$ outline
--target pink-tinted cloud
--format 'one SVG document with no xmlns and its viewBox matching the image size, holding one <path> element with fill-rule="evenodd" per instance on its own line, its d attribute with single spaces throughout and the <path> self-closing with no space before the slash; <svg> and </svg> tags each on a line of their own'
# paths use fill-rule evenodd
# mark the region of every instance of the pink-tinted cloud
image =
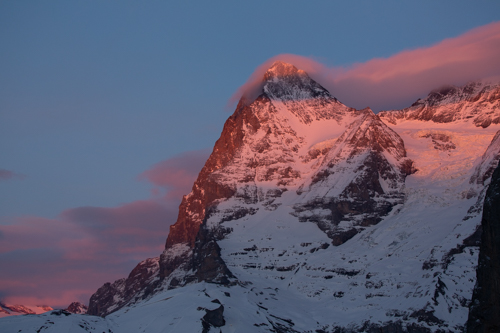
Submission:
<svg viewBox="0 0 500 333">
<path fill-rule="evenodd" d="M 48 304 L 52 306 L 65 306 L 76 300 L 86 303 L 93 292 L 104 283 L 126 276 L 138 262 L 149 257 L 158 256 L 162 251 L 167 234 L 169 225 L 175 222 L 177 211 L 154 201 L 135 201 L 116 208 L 83 207 L 66 210 L 53 220 L 35 217 L 26 217 L 16 218 L 11 225 L 0 225 L 0 231 L 3 237 L 0 247 L 0 290 L 6 303 L 26 304 L 27 300 L 36 300 L 38 304 Z"/>
<path fill-rule="evenodd" d="M 66 210 L 60 214 L 62 220 L 71 222 L 80 228 L 78 235 L 87 234 L 93 237 L 60 241 L 62 246 L 67 249 L 64 256 L 69 259 L 88 258 L 97 256 L 107 256 L 112 245 L 113 253 L 119 255 L 125 254 L 130 258 L 137 260 L 142 260 L 151 255 L 159 255 L 163 248 L 169 226 L 175 222 L 177 211 L 174 207 L 169 207 L 152 200 L 142 200 L 133 202 L 116 208 L 88 207 L 82 207 Z M 92 254 L 72 250 L 75 241 L 82 247 L 92 247 Z"/>
<path fill-rule="evenodd" d="M 408 106 L 418 98 L 426 96 L 432 89 L 449 84 L 462 85 L 471 80 L 500 76 L 500 22 L 495 22 L 472 30 L 458 37 L 450 38 L 431 46 L 401 52 L 388 58 L 373 59 L 365 63 L 356 64 L 348 68 L 335 67 L 329 68 L 305 57 L 286 55 L 280 55 L 272 58 L 259 67 L 250 78 L 230 99 L 231 104 L 244 94 L 255 97 L 263 74 L 273 61 L 278 59 L 289 62 L 309 73 L 310 76 L 321 84 L 346 105 L 358 108 L 369 106 L 376 111 L 384 109 L 402 108 Z"/>
<path fill-rule="evenodd" d="M 22 174 L 19 174 L 9 170 L 4 169 L 0 169 L 0 181 L 4 180 L 15 179 L 22 179 L 26 178 L 26 176 Z"/>
<path fill-rule="evenodd" d="M 0 227 L 0 299 L 6 303 L 31 305 L 47 304 L 53 307 L 64 307 L 76 300 L 87 304 L 90 297 L 102 284 L 127 276 L 135 265 L 141 260 L 159 255 L 163 249 L 170 225 L 176 221 L 179 205 L 183 194 L 189 193 L 191 187 L 209 152 L 205 150 L 185 153 L 159 163 L 139 176 L 162 190 L 162 195 L 145 200 L 139 200 L 114 208 L 94 207 L 81 207 L 64 210 L 54 219 L 35 217 L 20 217 L 4 221 Z"/>
<path fill-rule="evenodd" d="M 148 170 L 139 175 L 139 179 L 148 181 L 156 186 L 153 190 L 153 195 L 158 195 L 166 191 L 166 199 L 180 198 L 190 192 L 192 186 L 205 162 L 208 158 L 211 151 L 207 149 L 203 150 L 191 151 L 183 153 L 158 163 Z"/>
</svg>

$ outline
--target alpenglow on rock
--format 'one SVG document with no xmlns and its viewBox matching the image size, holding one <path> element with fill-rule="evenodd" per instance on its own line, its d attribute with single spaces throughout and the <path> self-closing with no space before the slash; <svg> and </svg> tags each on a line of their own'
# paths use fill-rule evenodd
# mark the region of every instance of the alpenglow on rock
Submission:
<svg viewBox="0 0 500 333">
<path fill-rule="evenodd" d="M 344 105 L 303 71 L 287 63 L 275 62 L 263 77 L 261 94 L 253 100 L 242 99 L 229 119 L 189 194 L 183 197 L 177 221 L 171 228 L 161 257 L 142 261 L 128 277 L 104 285 L 91 298 L 88 313 L 105 317 L 99 325 L 108 325 L 112 331 L 129 332 L 234 332 L 455 332 L 464 329 L 476 276 L 483 200 L 492 174 L 492 165 L 500 159 L 499 85 L 476 82 L 463 87 L 436 91 L 407 109 L 374 114 L 370 109 L 357 110 Z"/>
</svg>

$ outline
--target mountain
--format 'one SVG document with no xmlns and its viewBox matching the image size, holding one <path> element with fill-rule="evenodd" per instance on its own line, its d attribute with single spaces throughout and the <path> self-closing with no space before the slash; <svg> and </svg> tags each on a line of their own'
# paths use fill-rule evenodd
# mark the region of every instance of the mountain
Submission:
<svg viewBox="0 0 500 333">
<path fill-rule="evenodd" d="M 494 170 L 500 159 L 500 128 L 499 85 L 475 82 L 463 87 L 450 87 L 438 90 L 404 110 L 374 113 L 369 109 L 357 110 L 344 105 L 303 71 L 283 62 L 275 62 L 262 78 L 262 93 L 254 100 L 243 98 L 225 124 L 221 135 L 189 194 L 183 197 L 176 223 L 171 226 L 164 250 L 160 257 L 144 260 L 125 278 L 104 285 L 91 297 L 88 314 L 106 318 L 70 315 L 75 326 L 88 318 L 96 318 L 93 331 L 103 328 L 118 332 L 454 332 L 464 329 L 476 278 L 476 268 L 483 229 L 481 223 L 483 203 Z"/>
<path fill-rule="evenodd" d="M 8 305 L 4 303 L 0 302 L 0 317 L 23 315 L 34 315 L 52 311 L 55 309 L 47 305 L 26 306 L 24 305 Z M 79 302 L 73 302 L 64 310 L 70 313 L 79 314 L 85 314 L 87 311 L 87 306 Z M 59 309 L 55 311 L 60 311 Z"/>
<path fill-rule="evenodd" d="M 86 305 L 79 302 L 73 302 L 64 310 L 70 313 L 77 314 L 86 314 L 88 310 L 88 308 Z"/>
<path fill-rule="evenodd" d="M 7 316 L 17 315 L 32 314 L 40 314 L 49 311 L 53 310 L 52 308 L 46 305 L 29 306 L 21 305 L 10 305 L 0 302 L 0 318 Z"/>
</svg>

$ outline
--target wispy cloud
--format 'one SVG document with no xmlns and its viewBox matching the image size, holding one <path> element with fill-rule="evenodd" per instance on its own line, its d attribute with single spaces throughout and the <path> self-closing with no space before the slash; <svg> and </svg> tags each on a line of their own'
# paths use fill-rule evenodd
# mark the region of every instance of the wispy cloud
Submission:
<svg viewBox="0 0 500 333">
<path fill-rule="evenodd" d="M 348 68 L 338 67 L 327 67 L 311 58 L 286 54 L 273 57 L 257 68 L 244 85 L 238 89 L 228 102 L 232 104 L 245 94 L 255 98 L 264 73 L 276 59 L 287 61 L 308 72 L 310 76 L 321 84 L 346 105 L 357 108 L 370 107 L 376 111 L 406 107 L 420 97 L 424 97 L 433 89 L 447 84 L 462 85 L 471 80 L 500 76 L 500 21 L 477 28 L 457 37 L 446 39 L 434 45 L 401 52 L 390 57 L 373 59 L 364 63 L 355 64 Z"/>
<path fill-rule="evenodd" d="M 15 179 L 22 179 L 26 178 L 26 175 L 21 174 L 8 170 L 4 169 L 0 169 L 0 181 L 4 180 Z"/>
<path fill-rule="evenodd" d="M 188 151 L 158 163 L 153 166 L 148 170 L 139 175 L 139 180 L 146 180 L 155 185 L 154 194 L 166 193 L 165 197 L 167 200 L 183 198 L 182 196 L 189 193 L 194 182 L 205 162 L 208 158 L 211 151 L 207 149 L 195 151 Z"/>
<path fill-rule="evenodd" d="M 91 294 L 104 283 L 126 276 L 139 261 L 159 255 L 163 249 L 170 225 L 175 223 L 182 194 L 187 194 L 210 152 L 204 150 L 185 153 L 159 163 L 143 173 L 139 178 L 147 180 L 163 191 L 162 195 L 145 200 L 139 200 L 117 207 L 78 207 L 65 210 L 53 219 L 29 216 L 12 218 L 7 225 L 0 225 L 0 294 L 6 303 L 31 305 L 44 304 L 60 307 L 66 306 L 76 300 L 87 303 Z"/>
<path fill-rule="evenodd" d="M 90 295 L 102 284 L 126 276 L 133 266 L 143 259 L 159 255 L 163 248 L 169 225 L 175 222 L 177 211 L 154 201 L 138 201 L 114 208 L 90 207 L 82 207 L 66 210 L 53 220 L 37 217 L 20 217 L 15 219 L 11 225 L 1 225 L 0 230 L 4 237 L 0 245 L 0 287 L 7 303 L 24 303 L 28 300 L 37 301 L 31 304 L 49 304 L 53 306 L 64 306 L 75 300 L 87 303 Z"/>
</svg>

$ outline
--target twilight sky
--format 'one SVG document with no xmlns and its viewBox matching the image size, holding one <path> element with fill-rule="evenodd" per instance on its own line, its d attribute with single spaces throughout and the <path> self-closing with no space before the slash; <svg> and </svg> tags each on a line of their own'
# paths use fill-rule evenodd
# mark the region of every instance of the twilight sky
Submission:
<svg viewBox="0 0 500 333">
<path fill-rule="evenodd" d="M 10 303 L 64 306 L 75 300 L 87 303 L 91 294 L 104 283 L 126 276 L 140 260 L 161 254 L 170 224 L 174 223 L 181 197 L 188 192 L 242 92 L 253 93 L 263 72 L 278 57 L 307 71 L 346 105 L 358 108 L 369 106 L 376 111 L 405 107 L 443 84 L 463 84 L 472 79 L 500 75 L 500 2 L 492 0 L 466 1 L 345 1 L 254 1 L 250 2 L 220 1 L 147 1 L 0 1 L 0 300 Z"/>
</svg>

